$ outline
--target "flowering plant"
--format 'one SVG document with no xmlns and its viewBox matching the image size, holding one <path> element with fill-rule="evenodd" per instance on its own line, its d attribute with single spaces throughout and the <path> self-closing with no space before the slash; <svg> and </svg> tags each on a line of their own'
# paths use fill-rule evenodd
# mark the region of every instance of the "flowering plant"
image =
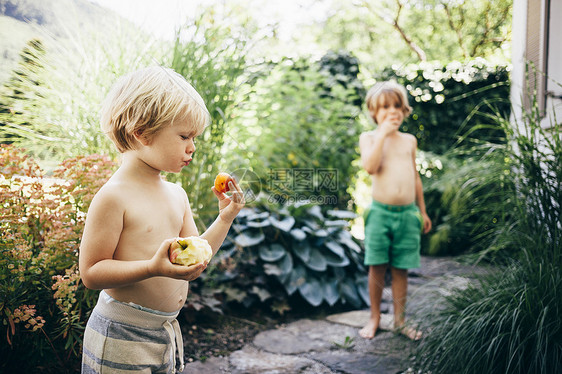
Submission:
<svg viewBox="0 0 562 374">
<path fill-rule="evenodd" d="M 4 357 L 12 357 L 0 362 L 0 368 L 12 372 L 16 367 L 19 372 L 28 364 L 30 369 L 39 365 L 57 370 L 71 370 L 78 362 L 82 332 L 89 313 L 96 299 L 96 292 L 87 289 L 79 282 L 78 263 L 78 250 L 86 212 L 94 195 L 108 178 L 115 167 L 115 163 L 105 156 L 93 155 L 66 160 L 54 171 L 52 177 L 47 177 L 34 160 L 25 154 L 24 150 L 2 144 L 0 148 L 0 264 L 0 318 L 2 322 L 1 335 L 6 344 L 0 344 L 0 354 Z"/>
</svg>

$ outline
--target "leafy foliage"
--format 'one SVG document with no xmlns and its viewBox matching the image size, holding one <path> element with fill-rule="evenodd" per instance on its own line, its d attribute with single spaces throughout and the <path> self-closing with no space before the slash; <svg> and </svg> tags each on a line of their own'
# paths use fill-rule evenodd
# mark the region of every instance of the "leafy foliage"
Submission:
<svg viewBox="0 0 562 374">
<path fill-rule="evenodd" d="M 497 113 L 502 116 L 509 117 L 510 110 L 509 95 L 509 70 L 507 66 L 494 66 L 481 59 L 477 59 L 464 64 L 453 62 L 445 66 L 428 64 L 410 65 L 403 68 L 385 68 L 377 78 L 383 80 L 393 79 L 406 87 L 413 100 L 409 100 L 414 113 L 406 119 L 402 129 L 417 136 L 420 150 L 443 154 L 458 143 L 460 137 L 478 125 L 478 132 L 472 131 L 472 136 L 484 141 L 494 141 L 503 136 L 502 127 L 488 117 Z"/>
<path fill-rule="evenodd" d="M 272 310 L 282 313 L 292 307 L 290 302 L 301 304 L 303 299 L 311 308 L 325 303 L 329 305 L 350 305 L 356 309 L 368 304 L 367 283 L 367 274 L 363 264 L 363 253 L 361 245 L 353 238 L 347 229 L 350 219 L 355 217 L 354 213 L 342 210 L 330 210 L 324 215 L 317 204 L 288 204 L 279 209 L 262 207 L 244 208 L 239 215 L 217 257 L 219 275 L 215 279 L 218 288 L 224 290 L 227 302 L 237 302 L 248 308 L 257 305 L 268 305 Z"/>
<path fill-rule="evenodd" d="M 428 311 L 418 318 L 430 333 L 423 340 L 416 355 L 420 369 L 438 372 L 473 373 L 554 373 L 562 370 L 562 322 L 559 316 L 562 305 L 560 290 L 562 286 L 562 237 L 560 226 L 562 219 L 562 143 L 560 124 L 555 123 L 547 130 L 541 126 L 541 114 L 535 99 L 532 110 L 525 113 L 515 126 L 503 117 L 496 117 L 498 124 L 504 128 L 509 141 L 501 144 L 489 144 L 487 153 L 497 153 L 498 170 L 505 169 L 506 163 L 510 172 L 503 174 L 507 182 L 502 190 L 478 191 L 482 183 L 468 183 L 452 202 L 464 204 L 467 212 L 477 208 L 485 196 L 488 211 L 495 210 L 504 217 L 486 236 L 482 236 L 480 246 L 486 245 L 484 254 L 508 264 L 502 270 L 481 279 L 479 284 L 455 292 L 443 300 L 435 301 L 434 305 L 444 305 L 444 309 Z M 479 175 L 471 171 L 468 181 L 490 178 L 486 184 L 498 180 L 490 174 Z M 464 200 L 462 196 L 470 193 L 475 187 L 481 199 L 471 204 L 471 199 Z"/>
<path fill-rule="evenodd" d="M 330 54 L 318 65 L 302 60 L 286 60 L 275 66 L 267 76 L 260 78 L 249 92 L 247 100 L 237 108 L 236 118 L 239 135 L 235 140 L 236 144 L 246 152 L 245 158 L 237 166 L 249 168 L 263 181 L 262 189 L 270 193 L 273 200 L 282 203 L 310 199 L 314 199 L 319 203 L 348 210 L 352 202 L 348 189 L 350 181 L 358 169 L 351 161 L 357 157 L 357 140 L 361 129 L 358 119 L 361 110 L 356 106 L 358 92 L 363 91 L 357 79 L 358 70 L 357 61 L 349 56 Z"/>
<path fill-rule="evenodd" d="M 115 39 L 110 42 L 100 36 L 85 32 L 79 28 L 73 44 L 59 43 L 46 35 L 39 39 L 30 41 L 22 52 L 20 62 L 0 91 L 0 142 L 12 142 L 19 147 L 26 149 L 39 159 L 55 164 L 67 158 L 96 153 L 116 155 L 117 151 L 106 136 L 99 130 L 99 108 L 106 93 L 117 78 L 127 72 L 146 65 L 153 65 L 154 56 L 160 56 L 157 49 L 149 39 L 129 28 L 124 27 L 113 34 Z"/>
<path fill-rule="evenodd" d="M 465 61 L 479 57 L 495 61 L 507 61 L 509 57 L 512 22 L 512 0 L 487 0 L 461 1 L 427 0 L 379 0 L 373 1 L 332 2 L 330 15 L 312 33 L 317 43 L 327 49 L 345 49 L 353 52 L 370 71 L 376 71 L 392 65 L 398 65 L 411 62 L 436 61 L 445 64 L 451 61 Z"/>
<path fill-rule="evenodd" d="M 168 179 L 181 181 L 184 188 L 190 192 L 192 209 L 200 227 L 208 224 L 218 211 L 215 207 L 216 197 L 209 191 L 216 175 L 223 166 L 223 145 L 231 130 L 230 122 L 231 112 L 236 103 L 235 91 L 245 78 L 246 64 L 245 57 L 247 50 L 244 33 L 248 31 L 233 26 L 225 27 L 216 22 L 211 11 L 203 14 L 191 24 L 187 24 L 179 30 L 171 54 L 171 68 L 184 76 L 201 95 L 212 118 L 210 125 L 201 136 L 201 140 L 197 143 L 197 152 L 189 169 L 183 171 L 179 178 L 171 174 Z"/>
<path fill-rule="evenodd" d="M 115 166 L 108 158 L 96 155 L 71 159 L 64 162 L 55 170 L 52 178 L 44 176 L 37 164 L 20 149 L 3 145 L 0 149 L 0 207 L 2 219 L 0 226 L 0 315 L 2 321 L 2 335 L 7 342 L 0 345 L 0 353 L 3 358 L 0 367 L 7 372 L 18 372 L 42 366 L 45 372 L 73 372 L 79 363 L 83 328 L 97 297 L 96 292 L 86 289 L 80 282 L 78 271 L 78 250 L 86 212 L 95 193 L 108 178 Z"/>
</svg>

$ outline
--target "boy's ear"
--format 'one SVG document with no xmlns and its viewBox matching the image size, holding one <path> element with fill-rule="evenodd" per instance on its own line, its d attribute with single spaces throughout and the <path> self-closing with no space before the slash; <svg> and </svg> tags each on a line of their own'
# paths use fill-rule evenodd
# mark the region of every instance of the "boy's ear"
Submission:
<svg viewBox="0 0 562 374">
<path fill-rule="evenodd" d="M 138 129 L 139 130 L 135 130 L 133 133 L 134 138 L 140 143 L 145 146 L 149 144 L 150 143 L 150 139 L 144 134 L 142 130 Z"/>
</svg>

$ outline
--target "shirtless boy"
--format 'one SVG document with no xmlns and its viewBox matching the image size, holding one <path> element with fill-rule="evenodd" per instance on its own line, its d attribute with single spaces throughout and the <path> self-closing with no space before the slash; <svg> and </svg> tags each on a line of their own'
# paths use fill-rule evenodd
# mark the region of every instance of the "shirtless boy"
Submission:
<svg viewBox="0 0 562 374">
<path fill-rule="evenodd" d="M 160 172 L 178 173 L 189 164 L 195 151 L 195 139 L 204 129 L 210 118 L 202 98 L 183 77 L 170 69 L 156 66 L 134 72 L 121 78 L 110 91 L 102 109 L 101 127 L 122 154 L 122 162 L 119 168 L 95 196 L 88 212 L 81 244 L 79 261 L 81 277 L 85 286 L 92 289 L 101 289 L 99 300 L 90 317 L 85 332 L 83 348 L 82 373 L 145 372 L 172 373 L 183 370 L 183 342 L 176 317 L 187 299 L 189 281 L 197 279 L 208 263 L 200 263 L 188 267 L 172 264 L 168 257 L 168 248 L 176 237 L 199 236 L 186 192 L 179 186 L 165 181 Z M 244 204 L 243 194 L 236 182 L 231 182 L 230 190 L 235 192 L 230 196 L 212 189 L 218 200 L 220 211 L 216 221 L 200 236 L 207 240 L 215 254 L 225 238 L 234 219 Z M 176 352 L 180 362 L 176 366 Z"/>
<path fill-rule="evenodd" d="M 401 86 L 391 82 L 382 82 L 369 89 L 366 99 L 367 107 L 370 115 L 378 126 L 375 130 L 361 134 L 359 143 L 363 168 L 371 175 L 373 200 L 365 219 L 365 265 L 369 266 L 370 320 L 359 332 L 361 337 L 369 339 L 374 337 L 380 322 L 380 306 L 384 284 L 385 273 L 388 266 L 391 268 L 394 315 L 394 326 L 397 331 L 416 341 L 422 334 L 413 328 L 405 325 L 405 308 L 407 292 L 407 269 L 420 267 L 420 232 L 428 233 L 431 228 L 431 221 L 426 212 L 421 179 L 415 165 L 417 141 L 413 135 L 401 132 L 399 128 L 403 121 L 411 112 L 405 89 Z"/>
</svg>

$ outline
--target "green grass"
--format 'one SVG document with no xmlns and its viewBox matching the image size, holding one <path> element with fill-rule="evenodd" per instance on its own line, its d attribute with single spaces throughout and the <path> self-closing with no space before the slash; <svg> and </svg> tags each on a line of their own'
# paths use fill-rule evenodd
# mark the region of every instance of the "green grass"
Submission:
<svg viewBox="0 0 562 374">
<path fill-rule="evenodd" d="M 477 189 L 483 185 L 493 186 L 497 178 L 496 173 L 469 173 L 465 179 L 474 181 L 474 187 L 466 186 L 464 195 L 470 197 L 471 192 L 478 192 L 479 198 L 487 204 L 481 211 L 496 212 L 505 218 L 478 239 L 487 259 L 497 261 L 497 269 L 491 274 L 480 277 L 478 281 L 463 289 L 457 289 L 449 295 L 427 302 L 428 307 L 418 313 L 415 318 L 426 332 L 415 353 L 416 368 L 424 372 L 441 373 L 526 373 L 562 373 L 562 236 L 562 145 L 560 124 L 553 123 L 550 129 L 540 127 L 541 116 L 536 105 L 515 125 L 500 117 L 496 118 L 505 130 L 508 141 L 505 145 L 489 144 L 487 153 L 495 156 L 486 159 L 510 164 L 503 188 Z"/>
<path fill-rule="evenodd" d="M 554 373 L 562 372 L 562 329 L 559 315 L 562 311 L 562 277 L 560 273 L 560 258 L 557 263 L 538 261 L 530 261 L 515 263 L 483 278 L 479 282 L 442 299 L 443 309 L 432 315 L 430 320 L 424 324 L 424 329 L 429 332 L 419 345 L 416 355 L 418 366 L 436 373 Z"/>
</svg>

